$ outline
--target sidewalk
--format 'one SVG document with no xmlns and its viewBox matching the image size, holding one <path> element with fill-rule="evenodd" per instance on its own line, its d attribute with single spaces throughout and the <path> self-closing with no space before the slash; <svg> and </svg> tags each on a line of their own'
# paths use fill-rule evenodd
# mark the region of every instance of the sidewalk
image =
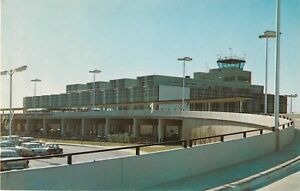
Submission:
<svg viewBox="0 0 300 191">
<path fill-rule="evenodd" d="M 280 191 L 284 190 L 293 191 L 298 191 L 300 188 L 299 182 L 300 180 L 300 171 L 298 170 L 299 171 L 286 177 L 267 186 L 263 188 L 259 189 L 259 191 Z"/>
<path fill-rule="evenodd" d="M 295 119 L 295 136 L 294 141 L 282 150 L 265 155 L 256 159 L 250 160 L 239 164 L 214 171 L 196 176 L 188 178 L 183 179 L 178 181 L 155 186 L 143 189 L 144 190 L 205 190 L 214 188 L 237 181 L 257 174 L 261 172 L 275 167 L 279 165 L 300 155 L 300 119 Z M 293 179 L 297 178 L 297 183 L 293 184 L 295 188 L 300 188 L 300 176 L 299 172 L 291 175 Z M 263 185 L 260 185 L 261 188 L 273 182 L 268 182 Z M 290 174 L 283 174 L 282 177 L 277 177 L 280 179 Z M 290 181 L 294 181 L 291 178 Z M 257 187 L 254 189 L 258 189 Z"/>
<path fill-rule="evenodd" d="M 284 177 L 281 179 L 276 181 L 271 184 L 259 189 L 261 191 L 278 191 L 285 190 L 294 191 L 298 191 L 300 188 L 300 164 L 294 166 L 294 168 L 295 172 L 288 175 L 289 176 Z M 295 119 L 296 125 L 297 128 L 300 129 L 300 116 L 299 119 Z M 300 147 L 300 144 L 298 144 L 298 147 Z M 298 138 L 299 140 L 299 137 Z"/>
</svg>

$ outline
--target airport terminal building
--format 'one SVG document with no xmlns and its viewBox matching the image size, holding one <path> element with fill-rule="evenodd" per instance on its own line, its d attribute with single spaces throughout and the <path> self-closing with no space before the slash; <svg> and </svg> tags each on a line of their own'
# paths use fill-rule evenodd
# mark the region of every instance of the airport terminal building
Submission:
<svg viewBox="0 0 300 191">
<path fill-rule="evenodd" d="M 66 93 L 29 97 L 25 97 L 23 101 L 23 113 L 13 115 L 12 132 L 18 135 L 87 140 L 101 140 L 105 141 L 139 143 L 186 139 L 204 136 L 210 136 L 225 132 L 219 132 L 227 125 L 229 130 L 232 126 L 225 121 L 215 120 L 206 120 L 188 119 L 195 115 L 200 115 L 198 111 L 212 111 L 210 112 L 202 112 L 201 115 L 217 114 L 221 116 L 231 114 L 227 112 L 246 113 L 264 113 L 264 99 L 263 86 L 253 85 L 251 81 L 251 72 L 244 70 L 245 59 L 233 57 L 218 58 L 218 68 L 212 69 L 207 73 L 201 72 L 195 72 L 192 77 L 188 76 L 184 78 L 180 77 L 157 75 L 141 76 L 134 79 L 118 79 L 107 82 L 101 81 L 84 84 L 76 84 L 66 85 Z M 280 95 L 280 113 L 287 113 L 287 98 Z M 268 95 L 268 112 L 273 113 L 274 95 Z M 1 133 L 7 134 L 8 128 L 8 115 L 4 115 L 6 123 L 1 124 Z M 184 102 L 181 101 L 184 94 Z M 183 78 L 185 82 L 183 89 Z"/>
<path fill-rule="evenodd" d="M 23 101 L 24 112 L 29 111 L 35 108 L 50 110 L 88 110 L 92 108 L 99 110 L 178 110 L 182 109 L 183 81 L 183 77 L 178 77 L 158 75 L 149 75 L 147 76 L 141 76 L 134 79 L 115 79 L 108 82 L 102 81 L 92 82 L 84 84 L 72 84 L 66 86 L 66 92 L 61 94 L 55 94 L 30 97 L 25 97 Z M 218 68 L 210 69 L 208 73 L 202 72 L 194 72 L 193 77 L 185 76 L 184 93 L 184 110 L 197 111 L 214 111 L 231 112 L 260 113 L 264 113 L 264 95 L 263 91 L 264 87 L 259 85 L 253 85 L 251 79 L 251 71 L 244 71 L 245 59 L 234 57 L 222 57 L 217 60 Z M 280 113 L 287 113 L 287 100 L 285 96 L 280 96 Z M 268 97 L 268 113 L 274 113 L 274 95 L 269 94 Z M 94 84 L 95 86 L 95 95 L 94 92 Z"/>
</svg>

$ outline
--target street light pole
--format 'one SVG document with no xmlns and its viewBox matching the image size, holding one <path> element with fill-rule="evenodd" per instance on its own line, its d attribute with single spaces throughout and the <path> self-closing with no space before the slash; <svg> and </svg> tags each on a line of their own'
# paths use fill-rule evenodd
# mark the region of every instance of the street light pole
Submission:
<svg viewBox="0 0 300 191">
<path fill-rule="evenodd" d="M 93 107 L 95 110 L 96 100 L 96 92 L 95 81 L 95 77 L 96 73 L 100 73 L 101 71 L 97 69 L 93 70 L 88 72 L 91 73 L 93 73 Z"/>
<path fill-rule="evenodd" d="M 183 57 L 185 58 L 180 58 L 176 59 L 179 61 L 183 61 L 183 74 L 182 89 L 182 97 L 181 110 L 184 111 L 184 101 L 185 103 L 184 99 L 185 93 L 184 94 L 185 90 L 184 91 L 185 87 L 185 62 L 188 61 L 192 61 L 192 58 L 188 57 Z"/>
<path fill-rule="evenodd" d="M 280 33 L 280 0 L 276 0 L 276 33 L 279 35 L 276 35 L 276 56 L 275 54 L 276 67 L 275 86 L 275 98 L 274 107 L 275 125 L 275 129 L 278 129 L 279 127 L 279 92 L 280 74 Z"/>
<path fill-rule="evenodd" d="M 268 103 L 267 99 L 268 95 L 267 96 L 268 92 L 268 38 L 266 38 L 265 43 L 266 41 L 265 47 L 266 45 L 265 55 L 266 53 L 266 59 L 265 74 L 265 92 L 264 107 L 264 113 L 267 114 L 268 112 Z"/>
<path fill-rule="evenodd" d="M 267 114 L 268 112 L 268 103 L 267 99 L 268 89 L 268 39 L 271 38 L 275 38 L 276 36 L 276 32 L 274 31 L 265 31 L 264 34 L 260 35 L 259 34 L 259 38 L 265 38 L 265 53 L 266 57 L 265 60 L 266 64 L 265 69 L 265 89 L 264 106 L 264 113 Z"/>
<path fill-rule="evenodd" d="M 34 79 L 30 81 L 33 82 L 34 82 L 34 91 L 33 104 L 34 110 L 36 105 L 35 104 L 36 99 L 35 101 L 36 95 L 36 84 L 37 82 L 41 82 L 41 80 L 39 79 Z"/>
<path fill-rule="evenodd" d="M 12 117 L 13 119 L 12 112 L 12 76 L 14 72 L 12 71 L 14 70 L 10 70 L 9 74 L 10 76 L 10 104 L 9 119 L 9 140 L 11 140 L 12 130 Z"/>
<path fill-rule="evenodd" d="M 1 71 L 1 75 L 6 75 L 7 73 L 10 77 L 10 102 L 9 107 L 10 105 L 9 123 L 9 140 L 11 140 L 12 128 L 12 77 L 15 72 L 21 72 L 27 69 L 27 65 L 24 65 L 18 68 L 13 69 L 6 71 Z"/>
</svg>

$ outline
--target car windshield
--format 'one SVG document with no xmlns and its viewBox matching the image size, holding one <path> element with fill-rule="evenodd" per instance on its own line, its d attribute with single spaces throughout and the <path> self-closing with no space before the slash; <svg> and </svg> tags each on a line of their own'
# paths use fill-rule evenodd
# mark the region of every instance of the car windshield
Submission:
<svg viewBox="0 0 300 191">
<path fill-rule="evenodd" d="M 39 144 L 24 144 L 24 147 L 31 148 L 39 148 L 42 146 Z"/>
<path fill-rule="evenodd" d="M 1 158 L 17 157 L 19 157 L 19 155 L 15 152 L 1 152 Z"/>
<path fill-rule="evenodd" d="M 52 148 L 58 148 L 58 145 L 56 144 L 46 144 L 45 147 Z"/>
</svg>

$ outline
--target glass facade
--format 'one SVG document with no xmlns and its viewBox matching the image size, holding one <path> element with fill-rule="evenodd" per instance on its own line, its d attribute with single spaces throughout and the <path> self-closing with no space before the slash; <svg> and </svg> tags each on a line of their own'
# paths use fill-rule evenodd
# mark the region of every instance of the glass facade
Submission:
<svg viewBox="0 0 300 191">
<path fill-rule="evenodd" d="M 188 87 L 190 92 L 190 100 L 233 98 L 249 98 L 242 106 L 245 112 L 263 112 L 263 86 L 251 85 L 251 72 L 241 70 L 234 68 L 229 69 L 213 69 L 206 73 L 200 72 L 194 73 L 194 78 L 185 78 L 185 87 Z M 96 107 L 103 108 L 126 109 L 149 109 L 148 103 L 154 102 L 159 102 L 159 89 L 161 86 L 176 87 L 182 87 L 182 78 L 178 77 L 157 75 L 151 75 L 147 76 L 142 76 L 135 79 L 118 79 L 107 82 L 100 81 L 95 83 L 96 95 Z M 94 95 L 93 82 L 82 84 L 67 85 L 66 93 L 31 97 L 25 97 L 23 101 L 24 109 L 39 108 L 49 109 L 54 108 L 62 109 L 69 108 L 89 108 L 93 106 Z M 207 103 L 191 103 L 189 106 L 190 110 L 199 110 L 226 111 L 238 111 L 240 106 L 236 103 L 225 103 L 213 103 L 209 107 Z M 282 108 L 281 112 L 286 112 L 286 98 L 281 96 L 280 101 Z M 270 110 L 273 110 L 273 103 L 271 97 L 268 103 Z M 144 105 L 140 103 L 147 103 Z"/>
</svg>

